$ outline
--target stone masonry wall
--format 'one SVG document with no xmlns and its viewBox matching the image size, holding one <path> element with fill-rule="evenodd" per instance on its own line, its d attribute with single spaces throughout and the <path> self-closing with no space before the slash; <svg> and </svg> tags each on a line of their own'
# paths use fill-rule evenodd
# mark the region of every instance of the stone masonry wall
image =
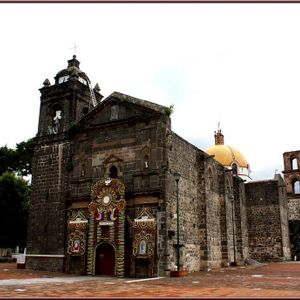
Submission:
<svg viewBox="0 0 300 300">
<path fill-rule="evenodd" d="M 246 260 L 249 256 L 249 232 L 247 214 L 247 205 L 246 200 L 245 185 L 244 183 L 241 179 L 239 184 L 240 196 L 240 205 L 241 221 L 240 219 L 241 225 L 241 253 L 241 260 Z"/>
<path fill-rule="evenodd" d="M 126 199 L 127 204 L 126 214 L 132 222 L 143 207 L 150 208 L 157 219 L 157 233 L 156 262 L 154 274 L 163 273 L 164 268 L 165 230 L 165 216 L 164 191 L 166 162 L 165 155 L 165 147 L 166 129 L 169 125 L 169 119 L 165 117 L 160 117 L 145 121 L 131 122 L 101 126 L 90 131 L 78 133 L 72 142 L 74 168 L 72 175 L 70 194 L 73 204 L 76 199 L 89 199 L 91 185 L 108 173 L 112 166 L 116 167 L 118 172 L 118 178 L 124 182 L 126 190 Z M 145 162 L 145 156 L 149 157 L 146 166 Z M 127 243 L 131 243 L 128 239 Z M 130 253 L 125 254 L 130 256 Z"/>
<path fill-rule="evenodd" d="M 206 160 L 205 177 L 206 183 L 205 187 L 206 209 L 206 219 L 207 241 L 207 263 L 206 267 L 209 269 L 214 268 L 219 268 L 222 266 L 222 237 L 221 220 L 222 208 L 224 200 L 224 178 L 222 178 L 224 168 L 214 160 L 210 158 Z M 222 222 L 222 225 L 225 226 L 225 222 Z M 223 237 L 226 229 L 223 228 L 224 232 Z M 224 239 L 223 243 L 227 243 Z M 223 219 L 226 218 L 223 214 Z"/>
<path fill-rule="evenodd" d="M 222 248 L 226 247 L 227 251 L 226 255 L 223 255 L 222 259 L 223 261 L 223 265 L 225 266 L 229 266 L 232 261 L 233 263 L 234 259 L 234 246 L 233 237 L 234 233 L 233 224 L 234 213 L 233 209 L 234 205 L 233 206 L 234 201 L 233 190 L 233 177 L 231 172 L 226 172 L 225 175 L 225 208 L 223 213 L 225 214 L 226 226 L 226 237 L 224 237 L 225 242 L 222 242 Z M 225 243 L 226 240 L 226 245 Z"/>
<path fill-rule="evenodd" d="M 167 137 L 168 169 L 166 176 L 166 237 L 167 239 L 165 257 L 166 257 L 166 272 L 176 269 L 177 261 L 177 227 L 176 204 L 176 184 L 174 176 L 175 171 L 181 174 L 179 182 L 179 201 L 180 253 L 180 266 L 190 272 L 195 271 L 199 271 L 200 267 L 200 245 L 201 241 L 200 232 L 199 212 L 201 208 L 198 167 L 198 160 L 200 153 L 198 149 L 174 133 L 170 131 Z"/>
<path fill-rule="evenodd" d="M 280 213 L 282 240 L 283 255 L 283 259 L 287 260 L 291 259 L 291 245 L 289 235 L 289 229 L 288 208 L 288 202 L 286 192 L 286 188 L 285 183 L 282 177 L 278 174 L 277 173 L 276 178 L 278 181 L 278 189 L 279 199 Z"/>
<path fill-rule="evenodd" d="M 50 272 L 62 272 L 64 268 L 64 258 L 62 257 L 57 258 L 49 257 L 26 257 L 26 268 L 28 268 L 34 270 L 38 270 Z"/>
<path fill-rule="evenodd" d="M 245 187 L 247 203 L 247 211 L 249 234 L 249 253 L 250 257 L 259 260 L 279 260 L 283 259 L 283 246 L 281 226 L 281 219 L 280 211 L 282 206 L 279 200 L 278 185 L 278 180 L 267 180 L 265 181 L 255 181 L 246 183 Z"/>
<path fill-rule="evenodd" d="M 289 198 L 288 201 L 288 219 L 291 220 L 300 220 L 300 199 L 298 198 Z"/>
<path fill-rule="evenodd" d="M 249 249 L 248 248 L 248 235 L 247 212 L 246 205 L 245 190 L 245 186 L 243 180 L 238 177 L 233 177 L 234 195 L 234 207 L 235 213 L 234 217 L 235 227 L 235 234 L 236 254 L 237 262 L 242 263 L 248 256 Z"/>
<path fill-rule="evenodd" d="M 29 215 L 27 254 L 55 254 L 64 255 L 65 237 L 65 199 L 68 182 L 68 174 L 66 168 L 67 163 L 69 159 L 69 142 L 61 140 L 56 136 L 51 143 L 46 144 L 41 139 L 37 140 L 37 145 L 34 152 L 33 163 L 32 191 Z M 33 267 L 39 258 L 28 257 L 26 263 L 29 268 Z M 48 260 L 41 259 L 41 268 L 43 268 L 42 263 Z"/>
</svg>

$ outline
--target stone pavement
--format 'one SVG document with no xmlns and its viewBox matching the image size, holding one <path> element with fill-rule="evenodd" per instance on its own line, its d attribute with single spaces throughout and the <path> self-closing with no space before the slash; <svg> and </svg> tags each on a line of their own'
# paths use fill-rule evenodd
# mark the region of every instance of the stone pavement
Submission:
<svg viewBox="0 0 300 300">
<path fill-rule="evenodd" d="M 4 263 L 0 264 L 0 297 L 85 297 L 186 297 L 260 297 L 295 297 L 300 298 L 300 262 L 288 262 L 286 263 L 275 263 L 243 267 L 225 268 L 219 271 L 201 272 L 193 273 L 186 277 L 181 278 L 159 277 L 161 278 L 143 279 L 125 278 L 121 279 L 110 277 L 97 276 L 93 277 L 87 276 L 78 276 L 56 273 L 17 269 L 14 263 Z"/>
</svg>

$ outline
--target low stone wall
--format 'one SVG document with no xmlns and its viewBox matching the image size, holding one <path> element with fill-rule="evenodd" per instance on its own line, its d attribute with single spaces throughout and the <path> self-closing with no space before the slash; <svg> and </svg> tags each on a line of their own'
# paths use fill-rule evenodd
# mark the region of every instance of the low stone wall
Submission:
<svg viewBox="0 0 300 300">
<path fill-rule="evenodd" d="M 26 256 L 26 269 L 30 269 L 37 270 L 55 272 L 63 272 L 64 268 L 64 258 L 62 257 L 53 257 L 45 256 L 41 257 L 35 256 L 37 257 L 31 256 Z"/>
</svg>

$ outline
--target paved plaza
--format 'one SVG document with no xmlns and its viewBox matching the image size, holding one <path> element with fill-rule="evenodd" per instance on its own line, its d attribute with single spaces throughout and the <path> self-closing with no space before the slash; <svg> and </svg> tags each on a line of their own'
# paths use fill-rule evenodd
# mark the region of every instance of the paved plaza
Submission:
<svg viewBox="0 0 300 300">
<path fill-rule="evenodd" d="M 161 277 L 148 279 L 122 278 L 95 276 L 96 277 L 84 276 L 77 276 L 58 273 L 36 271 L 25 269 L 17 269 L 15 263 L 0 263 L 0 297 L 123 297 L 219 297 L 296 297 L 300 298 L 300 263 L 296 262 L 288 262 L 286 263 L 275 263 L 254 265 L 250 266 L 225 268 L 219 271 L 199 272 L 190 274 L 186 277 L 180 278 Z"/>
</svg>

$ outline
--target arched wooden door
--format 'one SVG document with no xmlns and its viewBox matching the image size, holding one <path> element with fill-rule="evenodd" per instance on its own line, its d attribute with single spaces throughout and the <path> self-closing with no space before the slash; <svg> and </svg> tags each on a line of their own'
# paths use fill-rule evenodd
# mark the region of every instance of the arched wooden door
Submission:
<svg viewBox="0 0 300 300">
<path fill-rule="evenodd" d="M 96 270 L 95 270 L 97 275 L 107 275 L 114 276 L 115 274 L 115 250 L 113 246 L 111 244 L 107 243 L 103 243 L 98 246 L 96 253 Z"/>
</svg>

